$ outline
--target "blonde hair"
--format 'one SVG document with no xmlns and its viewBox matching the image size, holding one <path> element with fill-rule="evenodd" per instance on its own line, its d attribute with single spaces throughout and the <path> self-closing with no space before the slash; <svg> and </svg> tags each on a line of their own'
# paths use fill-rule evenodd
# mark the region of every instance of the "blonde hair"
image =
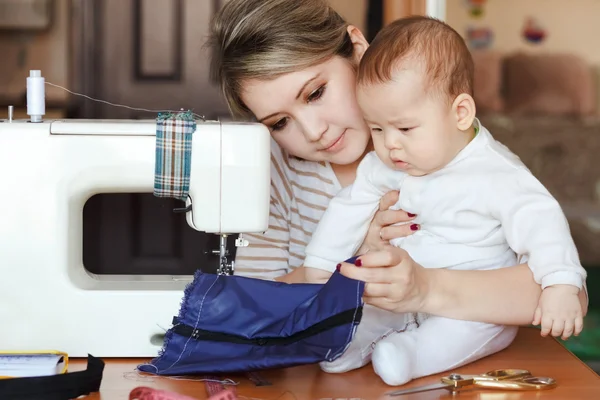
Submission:
<svg viewBox="0 0 600 400">
<path fill-rule="evenodd" d="M 229 0 L 213 18 L 210 30 L 210 37 L 207 44 L 211 51 L 211 77 L 218 83 L 227 102 L 232 115 L 237 118 L 253 118 L 252 114 L 240 98 L 243 82 L 250 79 L 269 80 L 284 74 L 297 71 L 323 62 L 336 55 L 349 59 L 353 53 L 353 46 L 347 31 L 348 23 L 324 0 Z"/>
<path fill-rule="evenodd" d="M 357 80 L 359 84 L 380 83 L 388 81 L 392 78 L 393 73 L 397 71 L 400 63 L 405 61 L 414 62 L 425 71 L 427 84 L 433 88 L 435 93 L 445 95 L 451 101 L 463 92 L 473 96 L 474 63 L 471 54 L 462 37 L 453 29 L 443 22 L 430 17 L 420 16 L 413 16 L 397 20 L 387 25 L 380 31 L 364 54 L 359 65 Z"/>
</svg>

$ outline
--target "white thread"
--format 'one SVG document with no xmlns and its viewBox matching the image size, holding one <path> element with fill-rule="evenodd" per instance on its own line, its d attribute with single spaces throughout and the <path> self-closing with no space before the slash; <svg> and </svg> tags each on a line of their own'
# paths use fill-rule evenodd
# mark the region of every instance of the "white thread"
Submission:
<svg viewBox="0 0 600 400">
<path fill-rule="evenodd" d="M 79 93 L 70 90 L 66 88 L 59 85 L 48 82 L 45 82 L 45 84 L 61 89 L 73 95 L 80 96 L 92 101 L 106 104 L 111 106 L 124 108 L 136 111 L 141 111 L 153 113 L 168 112 L 174 112 L 174 113 L 182 111 L 184 109 L 178 110 L 168 110 L 170 109 L 162 110 L 156 110 L 141 108 L 133 107 L 125 105 L 113 103 L 105 100 L 98 99 Z M 202 120 L 206 120 L 205 116 L 193 113 L 194 116 Z"/>
<path fill-rule="evenodd" d="M 223 379 L 216 379 L 197 377 L 181 375 L 183 376 L 164 376 L 148 375 L 139 371 L 135 370 L 123 373 L 123 377 L 126 379 L 144 382 L 155 382 L 156 378 L 170 380 L 192 381 L 201 382 L 214 382 L 219 383 L 224 385 L 235 386 L 239 385 L 239 383 L 229 378 Z"/>
<path fill-rule="evenodd" d="M 161 376 L 162 378 L 170 380 L 190 381 L 201 382 L 214 382 L 226 385 L 234 386 L 239 385 L 239 382 L 234 381 L 228 378 L 221 380 L 217 379 L 203 378 L 195 378 L 191 376 L 187 376 L 183 375 L 184 376 Z"/>
<path fill-rule="evenodd" d="M 168 331 L 168 330 L 157 323 L 156 325 L 161 329 L 166 332 Z"/>
<path fill-rule="evenodd" d="M 27 114 L 30 116 L 31 122 L 42 122 L 42 116 L 45 115 L 45 85 L 44 87 L 45 80 L 42 76 L 40 70 L 30 70 L 30 76 L 26 78 L 27 94 Z"/>
<path fill-rule="evenodd" d="M 123 373 L 123 376 L 125 379 L 138 381 L 145 382 L 152 382 L 156 381 L 151 377 L 149 376 L 145 376 L 141 374 L 137 371 L 131 371 Z"/>
</svg>

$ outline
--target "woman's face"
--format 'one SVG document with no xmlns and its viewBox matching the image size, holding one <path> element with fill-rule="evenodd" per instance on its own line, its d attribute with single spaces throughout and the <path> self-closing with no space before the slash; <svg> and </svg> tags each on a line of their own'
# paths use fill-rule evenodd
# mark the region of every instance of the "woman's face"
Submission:
<svg viewBox="0 0 600 400">
<path fill-rule="evenodd" d="M 328 61 L 301 71 L 290 73 L 271 80 L 255 80 L 245 82 L 241 96 L 247 107 L 253 112 L 257 119 L 271 129 L 274 140 L 290 154 L 303 159 L 314 161 L 325 161 L 343 165 L 355 162 L 363 155 L 370 140 L 370 134 L 357 103 L 355 79 L 355 70 L 348 60 L 338 57 L 334 57 Z"/>
</svg>

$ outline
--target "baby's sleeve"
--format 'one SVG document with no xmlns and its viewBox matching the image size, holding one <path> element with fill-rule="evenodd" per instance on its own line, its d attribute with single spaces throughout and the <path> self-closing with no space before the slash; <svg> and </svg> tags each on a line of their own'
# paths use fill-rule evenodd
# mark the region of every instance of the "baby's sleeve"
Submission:
<svg viewBox="0 0 600 400">
<path fill-rule="evenodd" d="M 488 191 L 492 194 L 493 213 L 500 220 L 509 245 L 519 256 L 525 257 L 534 275 L 534 279 L 544 288 L 558 284 L 572 285 L 582 289 L 587 275 L 580 262 L 578 252 L 571 236 L 568 222 L 558 202 L 541 183 L 526 168 L 520 167 L 511 172 L 493 177 L 494 190 Z"/>
<path fill-rule="evenodd" d="M 373 152 L 368 154 L 359 165 L 355 182 L 344 189 L 330 201 L 329 205 L 311 238 L 306 250 L 304 266 L 333 272 L 337 264 L 353 256 L 361 245 L 365 237 L 372 219 L 379 206 L 379 202 L 384 193 L 383 189 L 374 181 L 381 169 L 381 162 Z"/>
</svg>

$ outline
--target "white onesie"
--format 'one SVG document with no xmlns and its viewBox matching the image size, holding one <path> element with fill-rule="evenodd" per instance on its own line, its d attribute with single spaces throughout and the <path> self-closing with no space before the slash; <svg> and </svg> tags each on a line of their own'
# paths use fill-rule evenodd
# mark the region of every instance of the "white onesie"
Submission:
<svg viewBox="0 0 600 400">
<path fill-rule="evenodd" d="M 479 130 L 474 139 L 444 168 L 428 175 L 416 177 L 389 168 L 371 151 L 358 166 L 356 181 L 331 201 L 306 250 L 305 266 L 333 272 L 338 263 L 354 255 L 361 245 L 382 196 L 390 190 L 400 190 L 399 202 L 394 207 L 417 215 L 413 223 L 420 223 L 420 230 L 407 237 L 392 239 L 391 244 L 405 249 L 416 262 L 426 268 L 475 269 L 492 269 L 517 265 L 517 255 L 526 257 L 535 279 L 543 288 L 557 284 L 570 284 L 582 289 L 587 274 L 580 264 L 577 250 L 571 236 L 568 223 L 558 203 L 546 189 L 530 172 L 517 156 L 499 142 L 476 120 Z M 430 316 L 416 329 L 388 336 L 376 344 L 372 356 L 373 367 L 385 382 L 391 385 L 399 385 L 415 378 L 440 372 L 466 364 L 503 349 L 511 343 L 517 332 L 517 327 L 508 327 Z M 329 365 L 322 363 L 322 367 L 331 372 L 341 372 L 359 367 L 369 362 L 372 354 L 352 355 L 352 346 L 342 357 Z M 374 337 L 360 339 L 361 324 L 358 328 L 356 338 L 365 344 L 354 344 L 362 351 L 373 343 Z M 381 330 L 399 316 L 388 313 L 389 320 L 378 319 Z"/>
</svg>

